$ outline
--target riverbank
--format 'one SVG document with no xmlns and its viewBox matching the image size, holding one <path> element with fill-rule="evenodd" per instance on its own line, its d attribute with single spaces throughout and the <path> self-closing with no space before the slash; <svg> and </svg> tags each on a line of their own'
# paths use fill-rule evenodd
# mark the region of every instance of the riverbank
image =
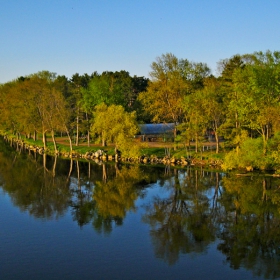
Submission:
<svg viewBox="0 0 280 280">
<path fill-rule="evenodd" d="M 191 165 L 210 166 L 219 168 L 223 162 L 223 153 L 217 154 L 215 152 L 215 142 L 206 142 L 201 145 L 199 153 L 195 153 L 193 142 L 189 147 L 185 147 L 182 145 L 176 144 L 169 142 L 138 142 L 140 149 L 140 155 L 137 157 L 123 157 L 120 153 L 116 154 L 115 149 L 113 145 L 109 145 L 105 147 L 92 143 L 89 144 L 85 142 L 81 141 L 78 146 L 73 146 L 72 153 L 70 151 L 67 137 L 58 137 L 56 141 L 58 149 L 56 155 L 64 158 L 72 158 L 99 161 L 111 161 L 150 164 L 180 165 L 183 166 Z M 43 144 L 41 140 L 34 141 L 34 140 L 26 138 L 17 139 L 12 135 L 4 135 L 5 140 L 17 146 L 17 149 L 24 149 L 41 154 L 55 155 L 54 143 L 49 142 L 46 149 L 43 148 Z"/>
</svg>

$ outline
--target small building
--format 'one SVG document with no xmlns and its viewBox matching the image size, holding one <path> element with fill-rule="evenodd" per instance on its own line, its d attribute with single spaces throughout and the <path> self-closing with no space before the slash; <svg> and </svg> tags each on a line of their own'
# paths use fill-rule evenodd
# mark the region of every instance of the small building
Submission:
<svg viewBox="0 0 280 280">
<path fill-rule="evenodd" d="M 175 124 L 173 123 L 162 123 L 158 124 L 140 124 L 139 126 L 140 134 L 137 135 L 137 138 L 140 138 L 141 141 L 151 141 L 149 142 L 158 141 L 162 141 L 173 140 L 174 136 Z"/>
</svg>

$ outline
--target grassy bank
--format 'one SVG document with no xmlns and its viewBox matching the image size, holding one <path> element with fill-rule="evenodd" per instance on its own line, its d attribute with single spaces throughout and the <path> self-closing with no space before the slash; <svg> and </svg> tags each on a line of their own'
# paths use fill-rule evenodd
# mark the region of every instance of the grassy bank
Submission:
<svg viewBox="0 0 280 280">
<path fill-rule="evenodd" d="M 139 142 L 140 154 L 140 158 L 146 158 L 148 163 L 152 159 L 160 159 L 159 162 L 163 159 L 170 159 L 170 163 L 186 164 L 203 165 L 211 165 L 220 166 L 224 157 L 224 153 L 215 154 L 214 143 L 205 143 L 204 149 L 202 145 L 200 152 L 196 154 L 194 144 L 187 149 L 182 145 L 177 145 L 175 149 L 174 143 L 168 142 Z M 88 146 L 86 141 L 81 140 L 77 147 L 74 142 L 71 156 L 70 153 L 69 142 L 67 137 L 56 137 L 56 142 L 58 150 L 60 156 L 67 157 L 88 158 L 86 156 L 94 153 L 99 150 L 102 150 L 108 156 L 114 156 L 115 152 L 115 147 L 111 145 L 104 147 L 100 145 L 92 143 Z M 4 133 L 7 139 L 20 143 L 26 147 L 36 149 L 42 149 L 44 143 L 40 139 L 40 135 L 38 135 L 39 140 L 35 141 L 31 138 L 27 138 L 22 136 L 19 138 L 12 134 Z M 43 152 L 53 156 L 55 153 L 54 145 L 49 136 L 48 138 L 47 149 Z"/>
</svg>

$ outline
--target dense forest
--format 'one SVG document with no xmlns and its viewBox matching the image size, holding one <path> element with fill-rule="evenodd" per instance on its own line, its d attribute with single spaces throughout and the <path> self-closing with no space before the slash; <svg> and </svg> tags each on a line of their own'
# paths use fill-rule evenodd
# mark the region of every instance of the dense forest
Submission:
<svg viewBox="0 0 280 280">
<path fill-rule="evenodd" d="M 250 54 L 236 55 L 218 62 L 219 75 L 214 76 L 206 63 L 192 62 L 187 59 L 180 59 L 170 53 L 163 54 L 151 64 L 150 78 L 132 76 L 126 71 L 85 74 L 75 74 L 70 78 L 46 71 L 31 74 L 0 85 L 0 108 L 1 112 L 0 127 L 2 132 L 11 131 L 16 135 L 35 139 L 41 134 L 45 148 L 47 134 L 51 136 L 54 146 L 56 135 L 67 134 L 71 148 L 73 139 L 78 146 L 79 137 L 85 137 L 88 142 L 97 141 L 105 145 L 113 141 L 119 150 L 126 152 L 136 151 L 130 141 L 137 132 L 139 123 L 176 123 L 176 130 L 174 136 L 177 143 L 188 143 L 193 139 L 197 150 L 200 142 L 204 140 L 206 132 L 210 132 L 216 141 L 216 152 L 219 153 L 221 139 L 225 139 L 229 150 L 225 157 L 223 168 L 228 169 L 243 167 L 255 167 L 263 169 L 279 169 L 280 163 L 279 145 L 280 135 L 280 52 L 267 51 Z"/>
</svg>

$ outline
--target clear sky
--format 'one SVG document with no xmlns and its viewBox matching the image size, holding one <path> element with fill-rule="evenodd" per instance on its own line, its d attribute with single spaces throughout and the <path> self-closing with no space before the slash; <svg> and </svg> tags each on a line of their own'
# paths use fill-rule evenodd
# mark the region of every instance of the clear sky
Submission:
<svg viewBox="0 0 280 280">
<path fill-rule="evenodd" d="M 4 0 L 0 0 L 0 84 L 20 77 L 45 70 L 69 77 L 76 73 L 80 74 L 96 72 L 126 70 L 132 75 L 149 77 L 150 66 L 157 56 L 170 52 L 179 58 L 187 59 L 191 61 L 207 63 L 215 75 L 218 61 L 239 54 L 252 53 L 256 51 L 280 50 L 280 0 L 133 0 Z"/>
</svg>

